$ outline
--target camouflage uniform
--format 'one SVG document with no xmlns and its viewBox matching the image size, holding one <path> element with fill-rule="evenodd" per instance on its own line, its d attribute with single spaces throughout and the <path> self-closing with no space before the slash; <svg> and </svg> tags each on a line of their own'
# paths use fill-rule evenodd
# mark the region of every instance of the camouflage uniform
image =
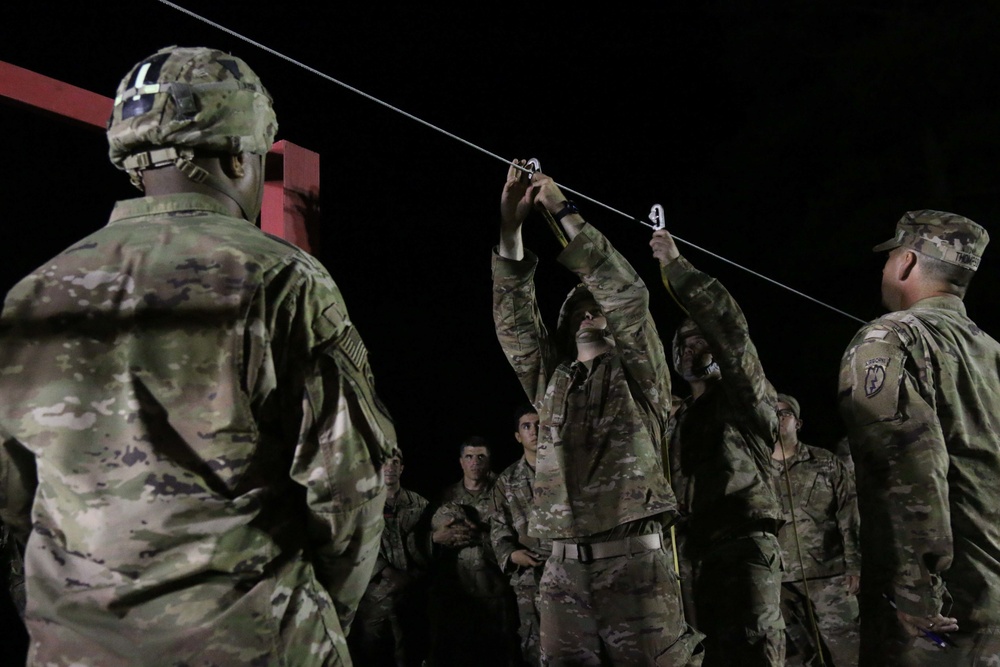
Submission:
<svg viewBox="0 0 1000 667">
<path fill-rule="evenodd" d="M 508 666 L 514 664 L 518 653 L 516 641 L 516 603 L 508 578 L 502 573 L 490 543 L 490 514 L 492 510 L 492 488 L 497 477 L 491 473 L 487 487 L 477 493 L 470 492 L 461 480 L 445 489 L 440 507 L 434 512 L 432 526 L 437 529 L 451 519 L 464 517 L 477 527 L 480 539 L 476 544 L 458 549 L 436 547 L 434 580 L 432 586 L 432 631 L 431 662 L 435 667 L 449 666 L 486 665 Z"/>
<path fill-rule="evenodd" d="M 376 667 L 380 665 L 401 666 L 419 664 L 421 637 L 426 631 L 421 622 L 424 612 L 421 607 L 424 600 L 422 580 L 429 563 L 429 531 L 428 500 L 414 492 L 401 487 L 394 498 L 387 499 L 383 513 L 385 524 L 373 574 L 359 605 L 349 641 L 353 658 L 358 665 Z"/>
<path fill-rule="evenodd" d="M 350 664 L 344 636 L 374 565 L 382 523 L 383 486 L 376 466 L 395 447 L 393 426 L 374 394 L 366 351 L 330 275 L 313 257 L 229 214 L 217 200 L 196 193 L 130 199 L 116 204 L 109 223 L 44 264 L 8 293 L 0 326 L 0 516 L 27 544 L 25 559 L 28 601 L 25 619 L 32 637 L 28 664 L 121 665 Z"/>
<path fill-rule="evenodd" d="M 864 560 L 862 576 L 862 664 L 1000 664 L 1000 376 L 1000 344 L 970 321 L 960 297 L 943 295 L 922 299 L 904 310 L 886 314 L 861 328 L 843 355 L 840 379 L 840 408 L 846 423 L 856 470 Z M 925 211 L 907 213 L 897 226 L 896 242 L 923 254 L 975 269 L 988 237 L 980 226 L 953 214 Z M 894 596 L 898 610 L 920 617 L 939 613 L 957 618 L 961 632 L 952 635 L 955 646 L 940 650 L 922 638 L 912 640 L 903 633 L 883 594 Z M 979 231 L 970 239 L 970 227 Z"/>
<path fill-rule="evenodd" d="M 782 609 L 787 627 L 788 644 L 796 650 L 787 656 L 786 665 L 812 664 L 817 648 L 807 606 L 812 599 L 812 609 L 824 648 L 824 662 L 828 667 L 856 665 L 858 660 L 858 604 L 856 596 L 848 594 L 846 575 L 860 575 L 861 560 L 858 545 L 858 511 L 852 475 L 832 452 L 799 442 L 796 453 L 783 461 L 772 459 L 772 473 L 775 489 L 782 502 L 786 523 L 779 531 L 778 538 L 785 568 L 782 580 Z M 788 490 L 789 484 L 794 502 L 794 526 Z"/>
<path fill-rule="evenodd" d="M 502 472 L 493 487 L 493 508 L 490 520 L 492 546 L 499 565 L 504 573 L 508 574 L 517 599 L 521 653 L 526 665 L 540 665 L 540 622 L 537 596 L 543 565 L 531 568 L 520 567 L 510 560 L 512 552 L 527 548 L 544 561 L 551 553 L 551 540 L 528 536 L 527 529 L 532 503 L 535 472 L 524 456 Z"/>
<path fill-rule="evenodd" d="M 529 399 L 538 408 L 539 428 L 534 499 L 528 527 L 529 536 L 553 540 L 553 556 L 547 560 L 540 585 L 542 664 L 644 664 L 657 659 L 667 664 L 685 664 L 698 648 L 698 635 L 687 627 L 680 604 L 678 583 L 661 540 L 661 521 L 674 515 L 676 503 L 663 471 L 660 446 L 671 405 L 670 380 L 663 349 L 648 307 L 648 291 L 636 272 L 596 229 L 586 224 L 558 257 L 561 263 L 579 276 L 604 313 L 616 345 L 589 365 L 576 361 L 549 336 L 537 307 L 532 276 L 538 259 L 527 251 L 520 262 L 493 254 L 494 318 L 498 338 Z"/>
<path fill-rule="evenodd" d="M 718 281 L 698 271 L 682 255 L 662 268 L 662 275 L 680 305 L 685 309 L 706 340 L 722 373 L 697 400 L 688 399 L 678 411 L 671 441 L 671 457 L 680 461 L 672 479 L 679 503 L 688 514 L 684 527 L 685 557 L 692 559 L 697 570 L 694 593 L 698 628 L 707 634 L 705 665 L 781 665 L 784 657 L 784 624 L 780 610 L 781 565 L 776 533 L 783 520 L 781 510 L 770 481 L 770 458 L 778 427 L 775 409 L 776 392 L 766 378 L 740 307 Z M 675 352 L 682 340 L 674 340 Z"/>
</svg>

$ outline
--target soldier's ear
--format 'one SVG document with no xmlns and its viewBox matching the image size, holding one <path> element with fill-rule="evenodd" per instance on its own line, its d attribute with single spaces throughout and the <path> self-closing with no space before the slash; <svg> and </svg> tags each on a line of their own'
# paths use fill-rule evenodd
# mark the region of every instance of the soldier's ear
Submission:
<svg viewBox="0 0 1000 667">
<path fill-rule="evenodd" d="M 911 274 L 913 270 L 918 264 L 918 260 L 917 253 L 910 250 L 906 250 L 903 255 L 898 266 L 898 277 L 900 281 L 905 281 Z"/>
<path fill-rule="evenodd" d="M 796 421 L 796 431 L 800 430 L 803 424 L 803 420 L 797 418 Z"/>
<path fill-rule="evenodd" d="M 245 153 L 239 153 L 237 154 L 223 156 L 219 158 L 221 167 L 226 176 L 230 178 L 237 179 L 242 178 L 245 173 Z"/>
</svg>

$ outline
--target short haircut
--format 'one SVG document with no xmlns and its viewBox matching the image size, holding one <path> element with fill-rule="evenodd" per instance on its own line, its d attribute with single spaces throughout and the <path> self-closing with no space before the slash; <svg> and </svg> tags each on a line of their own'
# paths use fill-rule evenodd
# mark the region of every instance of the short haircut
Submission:
<svg viewBox="0 0 1000 667">
<path fill-rule="evenodd" d="M 920 264 L 926 277 L 942 284 L 948 292 L 959 297 L 963 297 L 976 271 L 974 271 L 918 252 Z"/>
<path fill-rule="evenodd" d="M 488 454 L 492 457 L 492 449 L 487 439 L 481 436 L 474 435 L 463 440 L 459 447 L 459 457 L 463 455 L 465 449 L 469 447 L 482 447 L 486 449 Z"/>
<path fill-rule="evenodd" d="M 526 402 L 519 405 L 515 410 L 513 414 L 513 425 L 516 433 L 519 428 L 521 418 L 528 414 L 538 414 L 537 410 L 531 403 Z"/>
</svg>

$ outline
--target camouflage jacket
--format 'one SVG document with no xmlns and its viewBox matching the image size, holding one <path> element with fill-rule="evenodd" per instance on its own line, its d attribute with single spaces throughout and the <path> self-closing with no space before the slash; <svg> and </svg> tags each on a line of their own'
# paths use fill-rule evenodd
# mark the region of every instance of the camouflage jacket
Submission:
<svg viewBox="0 0 1000 667">
<path fill-rule="evenodd" d="M 377 467 L 395 447 L 393 426 L 374 394 L 366 350 L 327 271 L 313 257 L 227 213 L 215 200 L 193 193 L 119 201 L 108 225 L 73 245 L 21 281 L 7 296 L 0 325 L 0 516 L 26 540 L 27 624 L 33 636 L 32 659 L 41 664 L 275 664 L 298 654 L 310 664 L 350 664 L 343 636 L 368 581 L 378 549 L 384 491 Z"/>
<path fill-rule="evenodd" d="M 784 564 L 783 581 L 800 581 L 805 577 L 811 578 L 845 574 L 859 575 L 861 562 L 858 544 L 859 519 L 853 478 L 839 458 L 827 450 L 799 443 L 796 454 L 782 461 L 771 458 L 772 476 L 775 490 L 782 503 L 785 521 L 778 534 Z M 795 531 L 801 548 L 801 564 L 797 547 Z M 791 500 L 794 501 L 794 527 L 792 521 Z M 788 473 L 787 481 L 784 473 L 786 464 Z M 791 485 L 791 499 L 788 492 Z"/>
<path fill-rule="evenodd" d="M 490 541 L 490 515 L 492 511 L 492 489 L 497 477 L 491 474 L 489 486 L 476 495 L 467 490 L 461 480 L 445 489 L 442 495 L 442 503 L 434 513 L 432 524 L 436 529 L 451 518 L 464 517 L 477 527 L 479 539 L 475 544 L 458 549 L 439 547 L 436 551 L 436 588 L 458 585 L 463 594 L 475 597 L 495 597 L 504 595 L 509 589 L 509 583 L 499 566 Z"/>
<path fill-rule="evenodd" d="M 551 554 L 551 540 L 528 536 L 527 529 L 533 499 L 534 471 L 523 456 L 500 474 L 493 488 L 493 506 L 490 519 L 491 543 L 499 565 L 503 571 L 511 576 L 511 582 L 516 588 L 523 578 L 528 585 L 537 585 L 536 574 L 528 568 L 521 568 L 510 560 L 511 553 L 520 549 L 528 549 L 539 555 L 543 560 Z M 542 570 L 539 565 L 535 570 Z"/>
<path fill-rule="evenodd" d="M 385 568 L 391 568 L 407 573 L 411 576 L 418 576 L 428 568 L 430 555 L 428 501 L 415 492 L 401 487 L 393 502 L 386 501 L 384 513 L 385 526 L 381 536 L 381 542 L 374 570 L 363 599 L 364 605 L 381 603 L 400 593 L 403 580 L 385 576 Z"/>
<path fill-rule="evenodd" d="M 533 279 L 537 258 L 529 253 L 519 262 L 493 255 L 493 310 L 497 336 L 528 397 L 540 412 L 534 503 L 527 534 L 550 539 L 589 537 L 635 520 L 675 512 L 676 501 L 663 471 L 660 447 L 671 403 L 669 371 L 661 342 L 648 308 L 648 289 L 630 265 L 595 228 L 587 224 L 559 256 L 559 262 L 578 275 L 603 310 L 617 345 L 609 352 L 593 360 L 592 368 L 562 355 L 543 324 L 536 302 Z"/>
<path fill-rule="evenodd" d="M 856 472 L 865 573 L 873 572 L 894 594 L 898 609 L 914 615 L 931 615 L 939 611 L 957 618 L 963 632 L 1000 624 L 1000 372 L 1000 344 L 968 319 L 963 302 L 953 295 L 923 299 L 906 310 L 885 315 L 860 329 L 843 356 L 840 379 L 840 409 L 847 426 Z"/>
<path fill-rule="evenodd" d="M 751 529 L 775 531 L 782 521 L 781 509 L 770 479 L 770 458 L 778 428 L 775 410 L 776 393 L 765 375 L 742 311 L 727 290 L 715 279 L 697 270 L 682 256 L 662 268 L 662 274 L 680 305 L 698 325 L 721 369 L 721 379 L 712 382 L 708 390 L 696 400 L 686 400 L 675 415 L 676 425 L 671 438 L 671 460 L 677 462 L 672 479 L 679 503 L 689 515 L 684 528 L 689 555 L 697 559 L 714 541 Z"/>
</svg>

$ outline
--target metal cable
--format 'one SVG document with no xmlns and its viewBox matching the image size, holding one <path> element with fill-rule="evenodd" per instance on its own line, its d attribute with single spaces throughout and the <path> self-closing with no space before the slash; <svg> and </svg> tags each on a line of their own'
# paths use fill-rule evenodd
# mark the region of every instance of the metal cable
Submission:
<svg viewBox="0 0 1000 667">
<path fill-rule="evenodd" d="M 492 152 L 448 131 L 358 89 L 291 57 L 168 0 L 156 0 L 161 3 L 285 61 L 393 111 L 499 161 L 509 165 L 511 160 Z M 750 274 L 862 324 L 866 321 L 755 271 L 699 246 L 671 233 L 674 239 Z M 627 219 L 653 229 L 657 228 L 652 223 L 625 213 L 602 202 L 556 182 L 560 189 Z"/>
</svg>

